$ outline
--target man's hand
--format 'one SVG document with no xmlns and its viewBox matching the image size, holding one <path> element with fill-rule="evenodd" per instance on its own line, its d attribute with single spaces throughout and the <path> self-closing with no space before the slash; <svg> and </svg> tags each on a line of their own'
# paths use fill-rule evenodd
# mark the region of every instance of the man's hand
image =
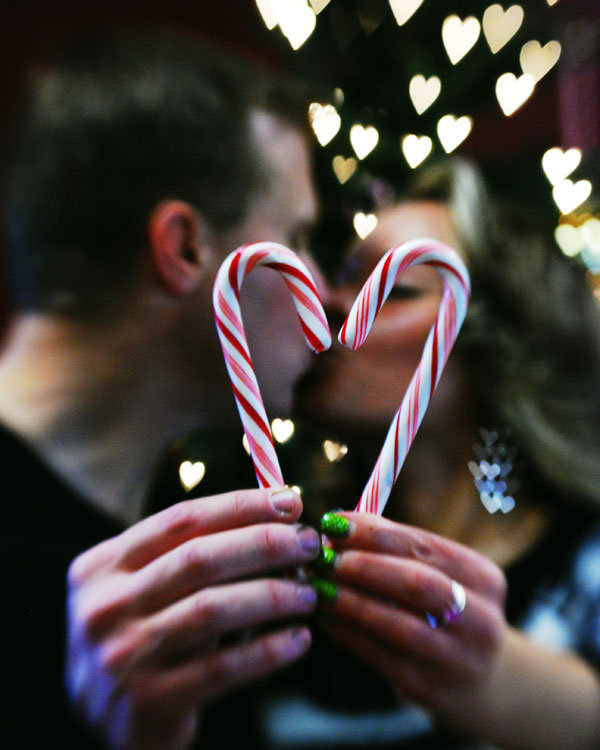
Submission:
<svg viewBox="0 0 600 750">
<path fill-rule="evenodd" d="M 200 713 L 206 702 L 242 684 L 271 673 L 301 656 L 311 644 L 309 629 L 284 623 L 286 619 L 310 614 L 316 599 L 313 588 L 272 572 L 306 564 L 317 556 L 320 544 L 316 531 L 296 524 L 303 508 L 299 497 L 290 491 L 269 489 L 243 491 L 182 502 L 129 528 L 123 533 L 87 551 L 74 560 L 68 574 L 68 624 L 67 685 L 72 702 L 88 724 L 113 748 L 187 748 L 196 734 Z M 249 627 L 278 622 L 276 630 L 235 639 Z"/>
</svg>

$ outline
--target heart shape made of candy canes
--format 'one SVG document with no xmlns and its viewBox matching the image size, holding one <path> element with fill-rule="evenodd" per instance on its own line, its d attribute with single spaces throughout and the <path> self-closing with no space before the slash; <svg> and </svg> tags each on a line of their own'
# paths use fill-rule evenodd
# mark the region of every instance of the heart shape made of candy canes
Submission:
<svg viewBox="0 0 600 750">
<path fill-rule="evenodd" d="M 444 288 L 437 317 L 429 332 L 420 362 L 403 397 L 401 405 L 393 419 L 376 464 L 356 507 L 357 511 L 381 514 L 429 403 L 465 317 L 470 293 L 470 280 L 464 264 L 454 251 L 439 241 L 418 239 L 393 248 L 382 257 L 358 294 L 338 337 L 341 344 L 357 349 L 363 344 L 379 312 L 400 274 L 412 265 L 432 265 L 442 277 Z M 328 348 L 331 342 L 328 324 L 315 284 L 307 268 L 292 251 L 276 243 L 263 242 L 241 247 L 226 258 L 216 277 L 213 295 L 216 323 L 235 397 L 260 486 L 283 486 L 284 483 L 244 331 L 239 302 L 239 293 L 243 279 L 256 265 L 265 265 L 281 273 L 292 295 L 307 343 L 316 353 Z"/>
</svg>

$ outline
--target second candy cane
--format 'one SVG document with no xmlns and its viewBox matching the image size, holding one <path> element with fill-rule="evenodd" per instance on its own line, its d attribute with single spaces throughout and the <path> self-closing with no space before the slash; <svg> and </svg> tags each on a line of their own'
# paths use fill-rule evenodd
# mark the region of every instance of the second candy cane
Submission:
<svg viewBox="0 0 600 750">
<path fill-rule="evenodd" d="M 393 419 L 376 464 L 355 510 L 381 514 L 425 413 L 466 314 L 470 292 L 469 275 L 462 261 L 453 250 L 437 240 L 419 239 L 390 249 L 381 259 L 359 293 L 339 334 L 339 343 L 357 350 L 366 338 L 376 317 L 400 274 L 410 266 L 421 264 L 433 266 L 443 279 L 444 289 L 437 318 L 428 335 L 420 362 L 404 395 L 401 405 Z"/>
</svg>

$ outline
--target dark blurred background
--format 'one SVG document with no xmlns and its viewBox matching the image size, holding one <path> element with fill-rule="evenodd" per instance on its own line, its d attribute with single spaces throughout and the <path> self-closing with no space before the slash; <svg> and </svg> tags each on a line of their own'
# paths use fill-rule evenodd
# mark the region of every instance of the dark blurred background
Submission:
<svg viewBox="0 0 600 750">
<path fill-rule="evenodd" d="M 551 187 L 541 168 L 541 158 L 549 147 L 579 147 L 584 155 L 573 179 L 589 179 L 594 186 L 592 201 L 600 189 L 600 1 L 592 0 L 521 0 L 525 20 L 516 35 L 496 54 L 492 54 L 482 33 L 472 50 L 456 65 L 451 65 L 441 39 L 441 26 L 447 15 L 475 16 L 480 20 L 492 0 L 425 0 L 405 25 L 397 25 L 388 0 L 331 0 L 318 15 L 315 31 L 296 52 L 278 28 L 268 31 L 254 0 L 75 0 L 48 2 L 25 0 L 11 4 L 5 1 L 0 12 L 0 85 L 2 93 L 2 115 L 0 119 L 0 159 L 7 136 L 7 125 L 16 106 L 25 70 L 41 61 L 66 38 L 82 31 L 118 28 L 134 29 L 168 27 L 194 32 L 283 71 L 305 77 L 314 83 L 321 103 L 334 103 L 343 121 L 339 132 L 326 147 L 315 146 L 318 179 L 337 212 L 330 215 L 329 231 L 321 236 L 322 251 L 331 242 L 331 258 L 349 225 L 335 227 L 342 203 L 351 211 L 368 209 L 377 185 L 376 176 L 385 176 L 400 188 L 412 176 L 399 144 L 403 134 L 429 134 L 435 146 L 425 165 L 444 155 L 436 135 L 436 123 L 443 114 L 473 117 L 473 130 L 456 151 L 476 157 L 495 188 L 559 221 L 560 213 L 552 201 Z M 508 71 L 520 76 L 519 54 L 524 42 L 559 40 L 563 51 L 557 64 L 541 79 L 529 100 L 509 118 L 502 113 L 493 88 L 499 75 Z M 331 165 L 334 155 L 353 156 L 348 130 L 356 122 L 377 127 L 380 143 L 345 184 L 340 185 Z M 408 96 L 409 79 L 417 73 L 442 79 L 442 93 L 424 114 L 418 116 Z M 0 294 L 1 315 L 5 316 L 10 302 Z M 504 10 L 517 3 L 502 1 Z"/>
</svg>

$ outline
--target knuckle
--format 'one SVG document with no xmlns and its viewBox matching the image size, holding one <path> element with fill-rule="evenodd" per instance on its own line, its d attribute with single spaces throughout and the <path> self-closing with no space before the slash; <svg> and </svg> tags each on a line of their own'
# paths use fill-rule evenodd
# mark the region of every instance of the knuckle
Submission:
<svg viewBox="0 0 600 750">
<path fill-rule="evenodd" d="M 132 604 L 128 592 L 118 585 L 111 587 L 105 586 L 101 589 L 97 587 L 92 588 L 83 596 L 76 597 L 70 609 L 71 613 L 71 621 L 76 631 L 88 640 L 93 641 L 97 640 L 127 612 L 131 610 Z"/>
<path fill-rule="evenodd" d="M 197 512 L 195 512 L 195 506 L 193 501 L 183 501 L 164 510 L 162 519 L 163 523 L 163 529 L 167 535 L 176 539 L 186 535 L 192 529 L 197 527 Z"/>
<path fill-rule="evenodd" d="M 231 502 L 231 512 L 234 517 L 245 516 L 249 507 L 252 503 L 247 491 L 239 490 L 232 493 Z"/>
<path fill-rule="evenodd" d="M 219 608 L 214 600 L 212 600 L 206 592 L 200 592 L 194 597 L 193 604 L 193 613 L 194 621 L 204 628 L 214 625 L 218 618 L 219 612 Z"/>
<path fill-rule="evenodd" d="M 271 525 L 264 525 L 257 531 L 258 535 L 258 545 L 266 559 L 273 562 L 278 561 L 282 555 L 282 541 L 279 536 L 275 527 Z"/>
<path fill-rule="evenodd" d="M 508 586 L 506 577 L 504 573 L 501 569 L 494 567 L 492 574 L 492 580 L 491 587 L 497 601 L 503 607 L 506 600 Z"/>
<path fill-rule="evenodd" d="M 197 540 L 193 539 L 181 546 L 178 556 L 178 567 L 183 571 L 193 573 L 196 580 L 203 580 L 211 576 L 214 566 L 214 561 L 211 555 L 207 554 L 205 546 Z"/>
<path fill-rule="evenodd" d="M 409 556 L 418 561 L 426 563 L 431 563 L 434 557 L 434 551 L 431 542 L 426 535 L 416 530 L 412 530 L 407 543 L 407 552 Z"/>
<path fill-rule="evenodd" d="M 275 580 L 268 580 L 265 582 L 266 588 L 266 593 L 270 608 L 274 614 L 284 614 L 288 608 L 288 602 L 287 589 L 282 583 Z"/>
<path fill-rule="evenodd" d="M 279 664 L 281 660 L 281 650 L 279 640 L 273 636 L 267 636 L 260 642 L 261 660 L 267 669 L 273 668 Z"/>
</svg>

